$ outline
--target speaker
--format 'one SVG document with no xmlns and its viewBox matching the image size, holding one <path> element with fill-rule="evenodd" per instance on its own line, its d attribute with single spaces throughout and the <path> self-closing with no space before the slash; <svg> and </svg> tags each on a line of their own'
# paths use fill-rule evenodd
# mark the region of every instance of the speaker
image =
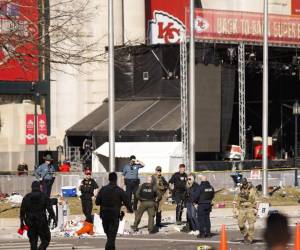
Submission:
<svg viewBox="0 0 300 250">
<path fill-rule="evenodd" d="M 195 135 L 195 151 L 201 153 L 220 152 L 221 146 L 221 111 L 222 97 L 221 99 L 222 91 L 222 77 L 221 79 L 222 71 L 221 66 L 217 66 L 213 64 L 206 65 L 202 64 L 196 64 L 195 69 L 195 79 L 196 84 L 195 88 L 196 94 L 195 109 L 196 113 L 195 124 L 196 128 Z"/>
</svg>

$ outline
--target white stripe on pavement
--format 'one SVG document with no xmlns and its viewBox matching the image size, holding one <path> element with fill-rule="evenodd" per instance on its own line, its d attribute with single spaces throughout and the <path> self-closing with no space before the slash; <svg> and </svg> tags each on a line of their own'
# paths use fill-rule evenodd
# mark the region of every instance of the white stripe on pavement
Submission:
<svg viewBox="0 0 300 250">
<path fill-rule="evenodd" d="M 52 243 L 48 248 L 50 250 L 57 250 L 72 249 L 73 246 L 77 249 L 97 250 L 104 250 L 104 248 L 100 248 L 98 247 L 85 245 L 83 246 L 78 246 L 76 245 L 59 243 L 55 244 Z M 7 243 L 1 244 L 0 249 L 8 249 L 6 250 L 15 249 L 29 249 L 29 243 L 25 242 L 17 242 L 13 243 Z"/>
</svg>

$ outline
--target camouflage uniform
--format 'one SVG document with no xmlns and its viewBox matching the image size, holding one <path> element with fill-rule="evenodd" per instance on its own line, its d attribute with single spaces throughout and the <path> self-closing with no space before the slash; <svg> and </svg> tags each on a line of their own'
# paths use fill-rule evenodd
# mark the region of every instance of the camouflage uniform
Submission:
<svg viewBox="0 0 300 250">
<path fill-rule="evenodd" d="M 238 209 L 238 213 L 237 217 L 238 221 L 238 224 L 240 231 L 244 237 L 245 242 L 247 242 L 252 243 L 254 235 L 254 225 L 256 221 L 257 195 L 256 189 L 254 188 L 252 184 L 247 182 L 246 184 L 241 186 L 240 188 L 240 192 L 235 196 L 234 202 L 233 202 L 237 209 Z M 246 222 L 248 222 L 248 229 L 246 226 Z"/>
<path fill-rule="evenodd" d="M 167 198 L 166 192 L 168 188 L 168 183 L 163 176 L 155 174 L 153 175 L 152 176 L 152 183 L 156 186 L 156 190 L 159 195 L 162 198 L 157 202 L 156 207 L 156 225 L 157 227 L 161 227 L 162 211 L 162 207 L 165 202 Z"/>
</svg>

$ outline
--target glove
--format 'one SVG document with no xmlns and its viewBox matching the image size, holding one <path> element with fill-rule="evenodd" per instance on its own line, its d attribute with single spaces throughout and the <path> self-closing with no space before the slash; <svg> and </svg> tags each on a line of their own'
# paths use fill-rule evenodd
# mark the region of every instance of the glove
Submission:
<svg viewBox="0 0 300 250">
<path fill-rule="evenodd" d="M 24 223 L 21 223 L 21 227 L 19 228 L 17 232 L 18 232 L 19 235 L 23 235 L 24 233 L 24 231 L 28 231 L 29 229 L 29 227 L 28 226 L 23 224 Z"/>
<path fill-rule="evenodd" d="M 24 231 L 25 230 L 21 227 L 22 228 L 19 228 L 17 232 L 19 235 L 23 235 Z"/>
<path fill-rule="evenodd" d="M 121 211 L 119 217 L 120 221 L 122 221 L 125 215 L 124 211 Z"/>
</svg>

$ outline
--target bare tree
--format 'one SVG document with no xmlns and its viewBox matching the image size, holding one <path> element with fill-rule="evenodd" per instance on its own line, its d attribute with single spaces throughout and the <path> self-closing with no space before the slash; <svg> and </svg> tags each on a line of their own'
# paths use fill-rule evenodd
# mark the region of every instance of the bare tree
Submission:
<svg viewBox="0 0 300 250">
<path fill-rule="evenodd" d="M 105 60 L 105 53 L 99 49 L 99 39 L 103 39 L 106 37 L 97 38 L 83 28 L 90 22 L 93 22 L 94 17 L 100 12 L 95 3 L 99 1 L 85 0 L 0 0 L 0 67 L 5 67 L 10 60 L 17 61 L 25 70 L 40 65 L 40 69 L 47 68 L 47 65 L 59 69 L 58 65 L 65 64 L 80 66 L 88 63 L 101 61 Z"/>
</svg>

